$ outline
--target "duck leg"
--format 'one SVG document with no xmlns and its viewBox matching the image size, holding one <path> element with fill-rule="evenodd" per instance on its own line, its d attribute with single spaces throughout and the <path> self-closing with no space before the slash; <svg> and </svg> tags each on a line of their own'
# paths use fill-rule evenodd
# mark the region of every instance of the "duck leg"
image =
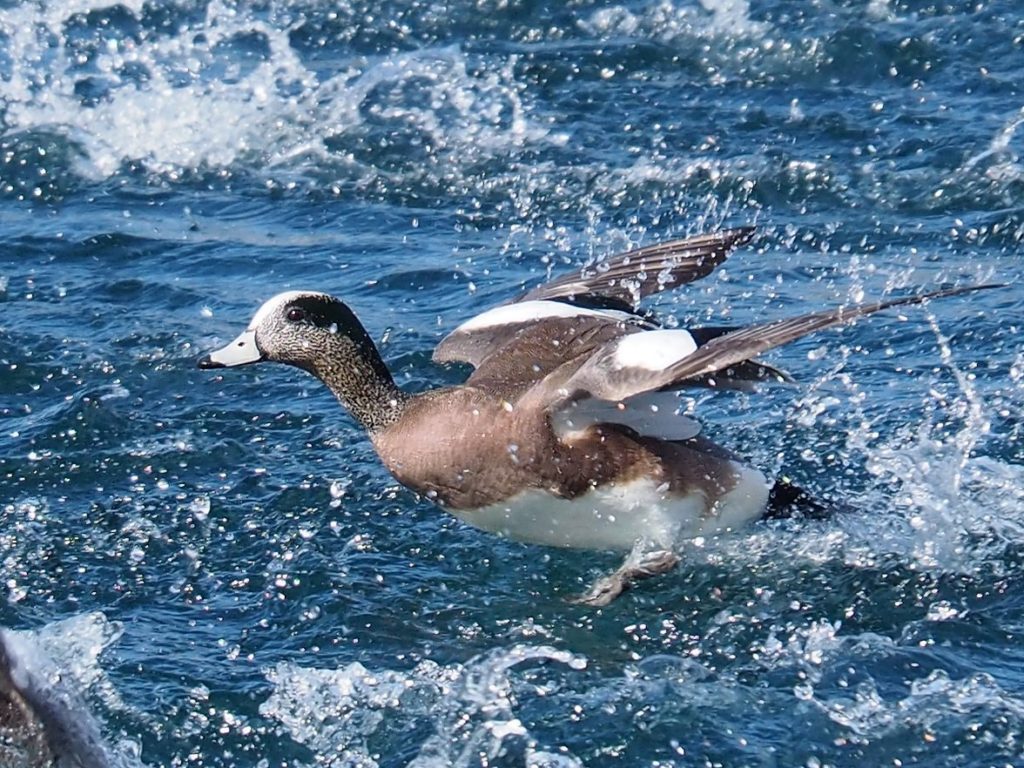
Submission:
<svg viewBox="0 0 1024 768">
<path fill-rule="evenodd" d="M 667 550 L 644 551 L 639 554 L 631 553 L 624 563 L 614 573 L 596 580 L 585 593 L 573 599 L 572 602 L 593 607 L 606 606 L 635 583 L 671 571 L 681 560 L 675 552 Z"/>
</svg>

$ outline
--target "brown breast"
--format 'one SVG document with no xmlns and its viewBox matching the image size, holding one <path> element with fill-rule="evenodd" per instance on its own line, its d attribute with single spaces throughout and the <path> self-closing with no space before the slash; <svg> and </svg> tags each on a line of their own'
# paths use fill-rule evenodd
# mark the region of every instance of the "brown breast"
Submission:
<svg viewBox="0 0 1024 768">
<path fill-rule="evenodd" d="M 552 431 L 546 413 L 522 410 L 469 386 L 430 391 L 412 400 L 400 421 L 374 437 L 375 447 L 385 465 L 401 483 L 450 509 L 469 509 L 497 503 L 530 488 L 543 489 L 559 497 L 574 498 L 595 487 L 647 477 L 666 484 L 666 492 L 688 493 L 696 489 L 712 500 L 735 483 L 727 455 L 716 456 L 701 449 L 701 439 L 678 444 L 644 437 L 617 425 L 597 425 L 561 442 Z"/>
</svg>

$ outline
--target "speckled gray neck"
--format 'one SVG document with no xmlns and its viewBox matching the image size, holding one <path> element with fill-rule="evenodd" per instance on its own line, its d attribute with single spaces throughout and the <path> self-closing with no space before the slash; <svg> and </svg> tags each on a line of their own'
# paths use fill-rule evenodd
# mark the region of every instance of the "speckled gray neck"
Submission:
<svg viewBox="0 0 1024 768">
<path fill-rule="evenodd" d="M 289 292 L 274 298 L 258 312 L 252 323 L 258 347 L 266 359 L 296 366 L 313 374 L 323 381 L 358 422 L 372 434 L 384 429 L 400 418 L 409 397 L 397 387 L 374 342 L 350 308 L 340 301 L 324 294 L 308 292 Z"/>
<path fill-rule="evenodd" d="M 341 356 L 325 355 L 309 366 L 301 366 L 322 380 L 354 418 L 371 434 L 381 431 L 394 423 L 401 417 L 410 396 L 395 385 L 391 375 L 371 341 L 369 349 L 364 347 L 357 349 L 356 353 Z"/>
</svg>

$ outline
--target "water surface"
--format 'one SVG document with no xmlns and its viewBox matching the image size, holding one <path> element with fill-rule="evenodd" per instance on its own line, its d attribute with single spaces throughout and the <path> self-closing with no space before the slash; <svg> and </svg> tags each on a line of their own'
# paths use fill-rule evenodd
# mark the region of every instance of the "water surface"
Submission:
<svg viewBox="0 0 1024 768">
<path fill-rule="evenodd" d="M 80 687 L 130 766 L 567 766 L 1018 765 L 1024 748 L 1024 489 L 1021 247 L 1024 231 L 1024 14 L 1015 2 L 584 2 L 326 3 L 298 0 L 188 3 L 11 1 L 0 5 L 0 567 L 5 592 L 0 623 L 28 632 Z M 197 356 L 233 338 L 263 300 L 284 289 L 309 288 L 341 294 L 363 318 L 404 387 L 419 390 L 463 375 L 430 363 L 431 346 L 459 322 L 548 275 L 637 244 L 753 222 L 760 236 L 709 279 L 659 299 L 658 310 L 681 323 L 743 323 L 947 284 L 1000 280 L 1010 287 L 875 317 L 770 354 L 800 382 L 754 395 L 696 393 L 694 405 L 710 435 L 759 466 L 860 510 L 829 522 L 780 522 L 685 547 L 681 569 L 596 612 L 566 602 L 617 561 L 613 554 L 553 551 L 504 541 L 451 520 L 388 477 L 357 427 L 318 383 L 298 371 L 264 366 L 215 374 L 194 369 Z"/>
</svg>

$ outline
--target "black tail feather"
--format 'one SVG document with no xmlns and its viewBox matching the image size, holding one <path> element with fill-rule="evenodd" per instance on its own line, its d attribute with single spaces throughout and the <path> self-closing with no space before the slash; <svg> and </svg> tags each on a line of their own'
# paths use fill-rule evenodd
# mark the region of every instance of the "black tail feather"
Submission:
<svg viewBox="0 0 1024 768">
<path fill-rule="evenodd" d="M 769 499 L 762 519 L 777 519 L 800 518 L 815 520 L 824 520 L 832 518 L 837 512 L 849 511 L 849 508 L 842 504 L 825 503 L 813 497 L 806 491 L 793 483 L 787 478 L 781 478 L 775 482 L 769 493 Z"/>
</svg>

